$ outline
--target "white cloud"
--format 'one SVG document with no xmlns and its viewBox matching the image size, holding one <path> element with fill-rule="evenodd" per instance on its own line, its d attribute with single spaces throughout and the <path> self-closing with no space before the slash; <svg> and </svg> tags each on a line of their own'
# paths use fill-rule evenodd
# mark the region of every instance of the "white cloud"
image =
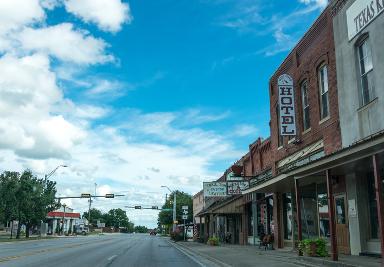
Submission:
<svg viewBox="0 0 384 267">
<path fill-rule="evenodd" d="M 320 8 L 325 8 L 328 4 L 328 0 L 299 0 L 300 3 L 303 3 L 307 5 L 314 4 Z"/>
<path fill-rule="evenodd" d="M 40 2 L 41 6 L 49 10 L 52 10 L 56 7 L 60 5 L 61 1 L 62 0 L 40 0 Z"/>
<path fill-rule="evenodd" d="M 121 0 L 65 0 L 64 4 L 67 11 L 81 18 L 86 22 L 92 22 L 97 24 L 99 28 L 105 31 L 116 32 L 120 30 L 123 23 L 129 23 L 132 21 L 133 17 L 132 17 L 128 3 L 122 3 Z"/>
<path fill-rule="evenodd" d="M 31 0 L 27 1 L 23 0 L 2 0 L 0 3 L 0 33 L 4 33 L 12 29 L 16 29 L 24 25 L 40 21 L 45 18 L 45 14 L 43 9 L 39 4 L 39 0 Z"/>
<path fill-rule="evenodd" d="M 240 124 L 242 125 L 238 125 L 234 128 L 233 135 L 235 136 L 242 137 L 249 136 L 253 136 L 256 138 L 258 134 L 259 131 L 255 126 L 246 124 Z"/>
<path fill-rule="evenodd" d="M 76 126 L 65 120 L 62 116 L 56 115 L 51 115 L 52 107 L 64 99 L 62 94 L 56 83 L 56 76 L 50 69 L 49 60 L 47 56 L 39 54 L 19 58 L 7 54 L 0 58 L 0 106 L 0 117 L 4 118 L 0 122 L 0 147 L 13 150 L 19 155 L 32 158 L 63 157 L 68 157 L 70 148 L 85 136 L 84 132 Z"/>
<path fill-rule="evenodd" d="M 120 96 L 124 94 L 124 90 L 123 92 L 124 87 L 120 82 L 116 81 L 105 80 L 101 79 L 96 81 L 94 87 L 93 87 L 87 91 L 87 95 L 95 97 L 100 97 L 98 96 L 104 97 L 107 95 L 111 97 Z M 132 89 L 129 87 L 128 85 L 128 89 Z"/>
<path fill-rule="evenodd" d="M 36 51 L 46 53 L 64 61 L 68 61 L 80 64 L 90 64 L 103 63 L 114 60 L 111 55 L 107 55 L 105 51 L 107 44 L 101 39 L 97 39 L 89 35 L 89 33 L 84 31 L 75 30 L 72 24 L 68 23 L 63 23 L 58 25 L 35 29 L 29 28 L 24 29 L 18 36 L 18 39 L 21 43 L 23 49 L 32 51 Z"/>
</svg>

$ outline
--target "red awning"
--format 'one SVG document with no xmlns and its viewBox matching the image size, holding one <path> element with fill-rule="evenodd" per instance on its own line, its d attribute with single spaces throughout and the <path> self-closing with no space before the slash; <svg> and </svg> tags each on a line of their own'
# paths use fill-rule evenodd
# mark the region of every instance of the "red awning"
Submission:
<svg viewBox="0 0 384 267">
<path fill-rule="evenodd" d="M 51 212 L 50 212 L 46 215 L 49 217 L 62 218 L 64 216 L 66 218 L 80 218 L 80 213 L 77 213 L 65 212 L 65 215 L 64 212 L 54 211 Z"/>
</svg>

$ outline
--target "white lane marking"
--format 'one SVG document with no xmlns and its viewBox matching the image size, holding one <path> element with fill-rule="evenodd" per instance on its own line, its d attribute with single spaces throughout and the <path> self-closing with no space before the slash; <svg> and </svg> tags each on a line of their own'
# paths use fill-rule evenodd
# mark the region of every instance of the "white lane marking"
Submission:
<svg viewBox="0 0 384 267">
<path fill-rule="evenodd" d="M 114 255 L 110 257 L 106 260 L 110 261 L 114 259 L 114 258 L 118 256 L 116 255 Z"/>
</svg>

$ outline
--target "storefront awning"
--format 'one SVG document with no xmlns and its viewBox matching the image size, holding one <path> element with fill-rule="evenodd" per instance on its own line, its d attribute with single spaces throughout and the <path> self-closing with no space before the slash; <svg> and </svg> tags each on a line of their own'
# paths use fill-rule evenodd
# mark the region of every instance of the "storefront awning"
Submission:
<svg viewBox="0 0 384 267">
<path fill-rule="evenodd" d="M 280 174 L 277 176 L 272 178 L 261 184 L 255 186 L 242 192 L 245 194 L 255 192 L 261 193 L 274 192 L 286 192 L 294 187 L 294 179 L 299 179 L 325 172 L 327 170 L 336 168 L 361 159 L 369 157 L 373 155 L 384 151 L 384 131 L 366 138 L 350 146 L 337 151 L 309 163 L 290 170 L 289 172 Z"/>
</svg>

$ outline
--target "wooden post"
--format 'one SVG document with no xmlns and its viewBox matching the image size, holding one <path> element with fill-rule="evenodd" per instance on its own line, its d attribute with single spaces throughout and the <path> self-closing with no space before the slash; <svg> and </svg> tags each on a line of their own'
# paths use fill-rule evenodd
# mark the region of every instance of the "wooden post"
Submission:
<svg viewBox="0 0 384 267">
<path fill-rule="evenodd" d="M 299 182 L 296 178 L 295 180 L 295 187 L 296 205 L 296 218 L 298 229 L 298 241 L 301 241 L 302 239 L 302 229 L 301 212 L 300 197 L 299 186 Z"/>
<path fill-rule="evenodd" d="M 334 204 L 332 183 L 332 179 L 330 175 L 330 170 L 326 170 L 327 191 L 328 195 L 328 206 L 329 222 L 330 228 L 331 248 L 331 257 L 333 261 L 337 261 L 338 259 L 337 243 L 336 234 L 335 215 L 334 208 Z"/>
<path fill-rule="evenodd" d="M 381 255 L 383 260 L 384 254 L 384 216 L 383 197 L 382 180 L 380 176 L 379 169 L 377 163 L 377 155 L 372 155 L 375 183 L 375 189 L 377 205 L 378 219 L 379 228 L 379 232 L 380 236 L 379 236 L 381 243 Z M 384 260 L 381 261 L 384 263 Z"/>
</svg>

